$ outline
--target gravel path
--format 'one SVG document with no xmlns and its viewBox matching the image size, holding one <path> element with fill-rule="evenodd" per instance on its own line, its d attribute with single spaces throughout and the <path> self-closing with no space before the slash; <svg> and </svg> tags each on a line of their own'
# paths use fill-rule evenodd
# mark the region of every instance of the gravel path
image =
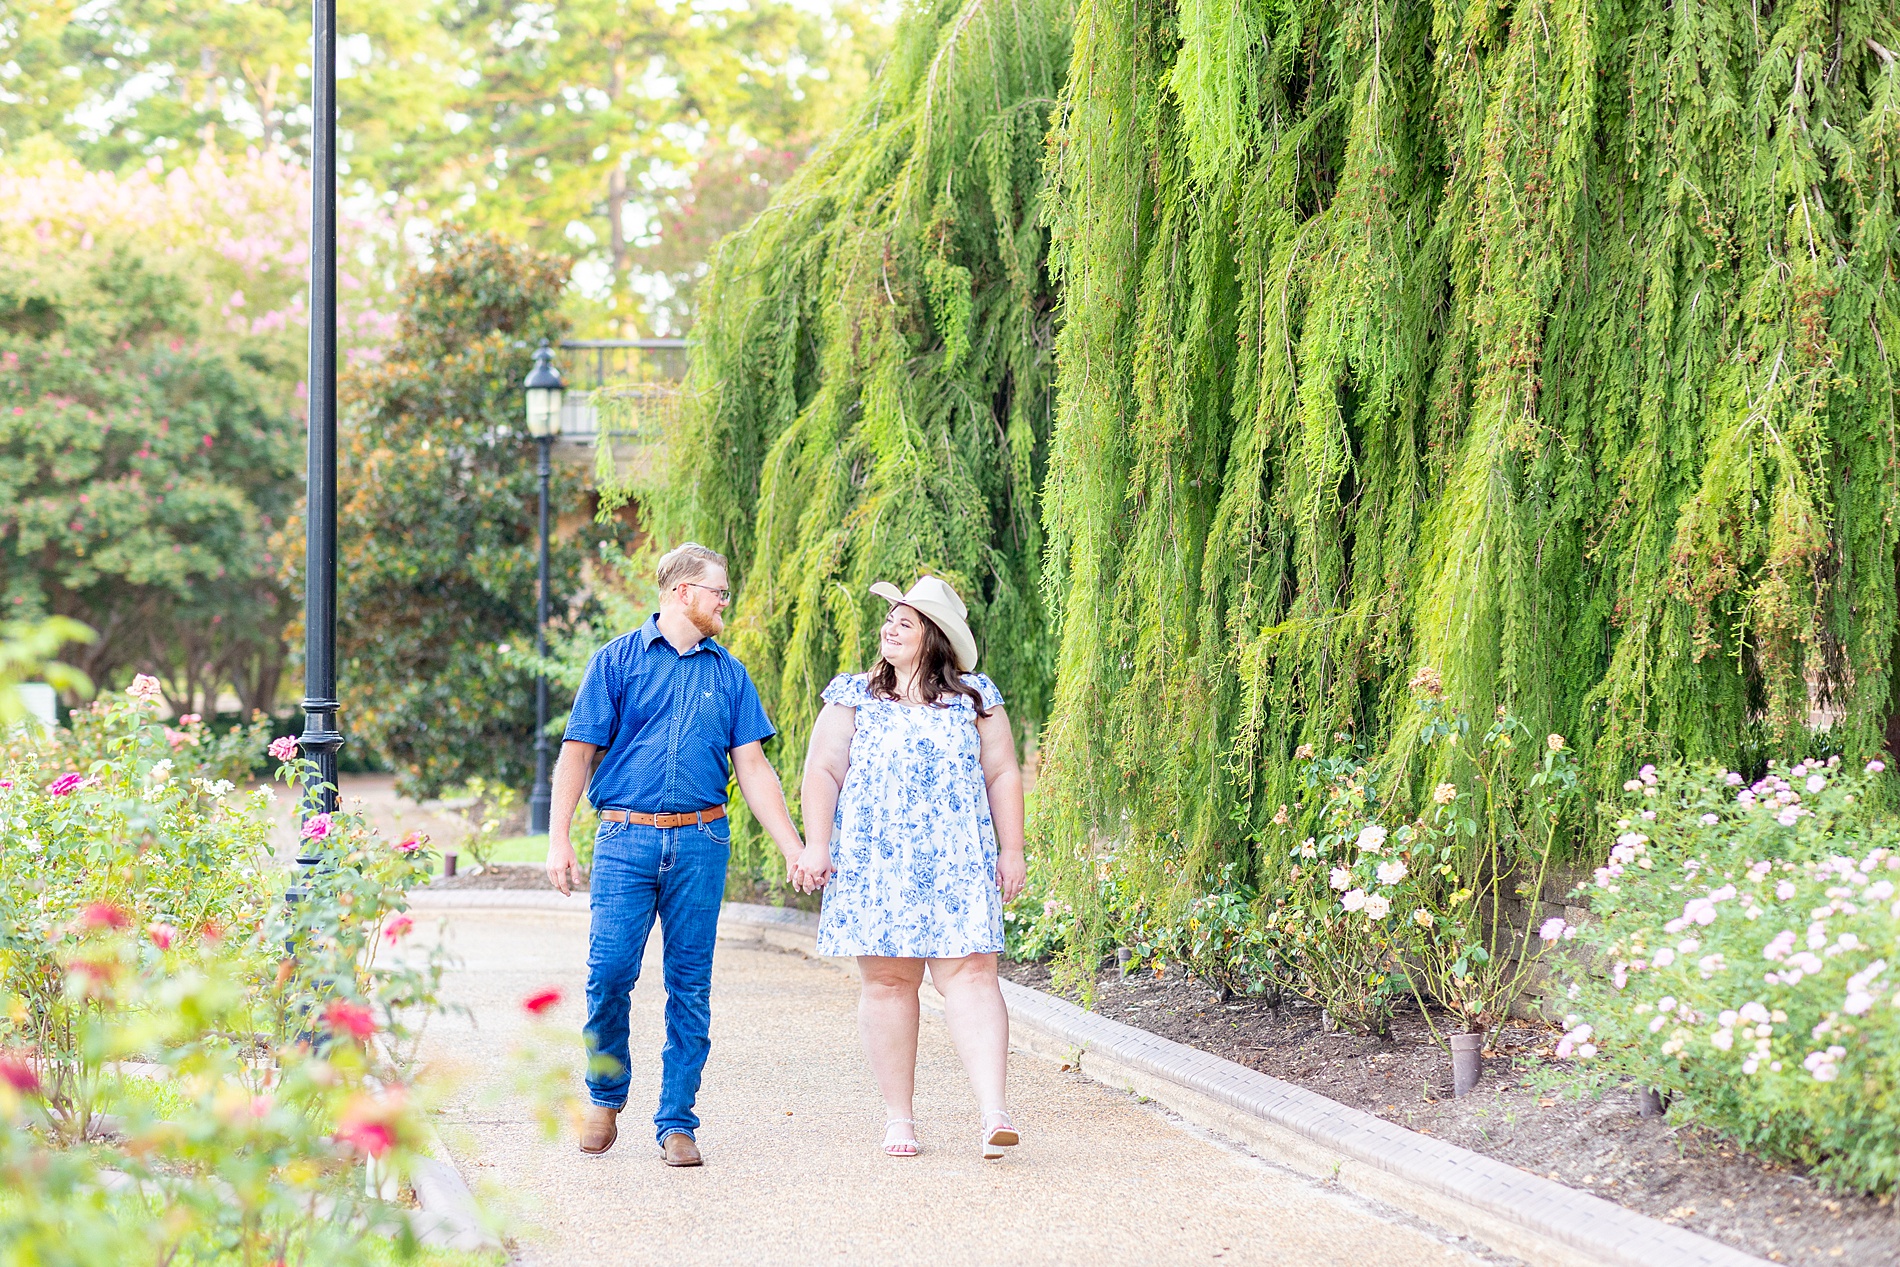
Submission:
<svg viewBox="0 0 1900 1267">
<path fill-rule="evenodd" d="M 579 1154 L 569 1133 L 552 1142 L 541 1135 L 502 1067 L 528 1026 L 519 1000 L 545 985 L 566 991 L 552 1019 L 579 1029 L 586 930 L 585 907 L 574 912 L 458 911 L 445 917 L 444 936 L 461 961 L 444 992 L 475 1017 L 438 1020 L 423 1043 L 426 1058 L 457 1077 L 443 1114 L 444 1135 L 471 1184 L 518 1220 L 521 1258 L 529 1264 L 707 1263 L 788 1264 L 928 1261 L 934 1264 L 1311 1263 L 1469 1264 L 1479 1261 L 1434 1231 L 1247 1155 L 1105 1087 L 1024 1054 L 1011 1056 L 1012 1101 L 1026 1141 L 1002 1164 L 979 1160 L 974 1105 L 940 1020 L 925 1012 L 919 1075 L 919 1158 L 895 1162 L 877 1152 L 882 1116 L 855 1034 L 855 982 L 832 966 L 744 943 L 721 944 L 716 963 L 713 1051 L 700 1097 L 702 1170 L 671 1170 L 660 1164 L 649 1132 L 662 1035 L 658 938 L 650 948 L 633 1016 L 634 1087 L 616 1148 L 598 1159 Z M 578 1049 L 565 1057 L 578 1076 Z"/>
</svg>

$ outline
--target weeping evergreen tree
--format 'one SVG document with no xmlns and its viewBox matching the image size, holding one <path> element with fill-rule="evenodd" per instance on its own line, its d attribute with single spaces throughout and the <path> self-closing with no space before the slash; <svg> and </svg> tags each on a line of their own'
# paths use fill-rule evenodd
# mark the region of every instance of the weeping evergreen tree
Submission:
<svg viewBox="0 0 1900 1267">
<path fill-rule="evenodd" d="M 1498 5 L 1351 0 L 1081 0 L 1071 72 L 1051 141 L 1052 267 L 1062 289 L 1057 418 L 1043 508 L 1059 677 L 1045 744 L 1041 845 L 1079 879 L 1109 846 L 1157 881 L 1204 882 L 1213 863 L 1241 857 L 1278 804 L 1297 800 L 1295 749 L 1362 747 L 1401 803 L 1432 776 L 1415 747 L 1408 681 L 1429 668 L 1481 728 L 1502 708 L 1585 751 L 1599 780 L 1622 781 L 1634 761 L 1679 755 L 1741 764 L 1807 750 L 1817 711 L 1833 718 L 1828 744 L 1866 756 L 1895 710 L 1896 372 L 1899 351 L 1900 21 L 1890 0 L 1522 0 Z"/>
<path fill-rule="evenodd" d="M 688 406 L 668 443 L 666 484 L 656 503 L 667 536 L 692 536 L 729 554 L 736 586 L 731 643 L 749 668 L 784 739 L 779 762 L 795 777 L 824 684 L 836 673 L 869 667 L 884 606 L 866 591 L 879 578 L 904 586 L 923 571 L 946 577 L 968 601 L 983 660 L 1026 732 L 1041 720 L 1052 688 L 1052 646 L 1038 584 L 1043 544 L 1036 506 L 1052 423 L 1053 297 L 1039 208 L 1044 186 L 1043 142 L 1068 63 L 1071 13 L 1067 0 L 925 0 L 903 18 L 891 57 L 847 126 L 806 163 L 756 221 L 721 245 L 701 294 Z"/>
</svg>

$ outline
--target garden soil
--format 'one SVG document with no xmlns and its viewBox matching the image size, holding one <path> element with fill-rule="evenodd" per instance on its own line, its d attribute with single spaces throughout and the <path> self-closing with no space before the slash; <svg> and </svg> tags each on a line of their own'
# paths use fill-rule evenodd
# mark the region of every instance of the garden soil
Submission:
<svg viewBox="0 0 1900 1267">
<path fill-rule="evenodd" d="M 1688 1125 L 1638 1117 L 1633 1086 L 1593 1093 L 1550 1056 L 1554 1034 L 1544 1026 L 1514 1023 L 1493 1040 L 1478 1093 L 1453 1100 L 1449 1061 L 1415 1010 L 1396 1017 L 1389 1040 L 1329 1030 L 1318 1007 L 1293 999 L 1276 1009 L 1258 1000 L 1222 1001 L 1205 983 L 1172 970 L 1131 976 L 1103 973 L 1094 984 L 1092 1007 L 1099 1014 L 1224 1058 L 1429 1135 L 1489 1156 L 1777 1262 L 1847 1264 L 1884 1267 L 1900 1264 L 1900 1210 L 1893 1201 L 1827 1191 L 1803 1173 L 1753 1156 L 1724 1138 Z M 1046 965 L 1011 963 L 1004 973 L 1018 983 L 1082 1002 L 1077 991 L 1054 989 Z"/>
</svg>

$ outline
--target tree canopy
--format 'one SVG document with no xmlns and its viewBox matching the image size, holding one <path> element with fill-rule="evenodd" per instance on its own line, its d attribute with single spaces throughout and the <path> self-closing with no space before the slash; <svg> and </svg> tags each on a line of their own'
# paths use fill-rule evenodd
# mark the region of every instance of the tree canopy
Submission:
<svg viewBox="0 0 1900 1267">
<path fill-rule="evenodd" d="M 735 7 L 709 0 L 664 5 L 645 0 L 576 0 L 553 7 L 524 0 L 434 0 L 402 7 L 343 0 L 338 21 L 340 179 L 347 202 L 402 203 L 407 214 L 515 236 L 579 265 L 574 312 L 614 333 L 679 332 L 692 322 L 691 292 L 713 241 L 742 222 L 859 90 L 882 43 L 881 26 L 847 3 L 819 14 L 781 0 Z M 25 0 L 0 21 L 0 159 L 16 165 L 67 155 L 92 168 L 123 171 L 149 161 L 175 166 L 206 146 L 300 162 L 308 154 L 309 5 L 282 0 L 216 0 L 185 7 L 159 0 Z"/>
<path fill-rule="evenodd" d="M 158 668 L 179 712 L 213 713 L 219 689 L 232 682 L 245 709 L 273 704 L 283 657 L 279 637 L 288 607 L 267 542 L 289 507 L 296 434 L 271 404 L 270 382 L 254 368 L 196 343 L 191 298 L 176 278 L 149 270 L 138 257 L 120 254 L 96 261 L 84 288 L 44 293 L 26 279 L 0 275 L 0 529 L 0 592 L 8 621 L 58 616 L 80 621 L 99 636 L 73 653 L 74 665 L 99 682 L 128 678 L 135 669 Z"/>
<path fill-rule="evenodd" d="M 493 236 L 448 234 L 433 243 L 431 266 L 411 271 L 404 284 L 396 333 L 381 360 L 358 367 L 343 381 L 339 481 L 338 655 L 344 728 L 353 740 L 391 760 L 406 791 L 426 797 L 479 776 L 525 787 L 532 764 L 534 677 L 497 648 L 531 639 L 535 623 L 537 474 L 533 442 L 526 436 L 520 387 L 539 339 L 560 337 L 565 262 Z M 584 616 L 583 545 L 559 536 L 551 545 L 551 581 L 557 602 Z M 552 496 L 557 507 L 582 502 L 583 485 L 569 470 L 557 467 Z M 300 519 L 285 530 L 285 553 L 296 568 L 302 559 Z"/>
<path fill-rule="evenodd" d="M 1270 872 L 1266 825 L 1302 799 L 1305 753 L 1358 754 L 1381 791 L 1404 803 L 1463 758 L 1450 746 L 1421 753 L 1417 682 L 1466 717 L 1510 716 L 1577 749 L 1599 791 L 1645 760 L 1712 757 L 1742 768 L 1818 745 L 1866 755 L 1896 714 L 1896 325 L 1900 22 L 1890 6 L 1545 0 L 1504 10 L 1366 0 L 1086 1 L 1075 11 L 973 0 L 916 10 L 889 72 L 829 150 L 718 256 L 698 335 L 701 399 L 672 472 L 682 523 L 732 551 L 741 577 L 740 628 L 796 729 L 826 674 L 867 654 L 865 579 L 932 566 L 980 592 L 979 626 L 1023 652 L 1017 698 L 1053 684 L 1036 830 L 1082 892 L 1106 849 L 1160 883 L 1204 883 L 1227 860 Z M 1034 379 L 1018 359 L 1057 302 L 1053 425 L 1009 429 Z M 1046 169 L 997 180 L 1010 118 L 1050 118 Z M 1039 530 L 1040 593 L 1001 543 Z M 1068 72 L 1011 71 L 1069 39 Z M 1007 56 L 983 41 L 1006 24 L 1015 43 Z M 1032 196 L 1044 219 L 1012 218 Z"/>
<path fill-rule="evenodd" d="M 1897 398 L 1900 25 L 1892 6 L 1541 0 L 1507 9 L 1358 2 L 1132 5 L 1087 0 L 1053 150 L 1056 271 L 1063 288 L 1058 417 L 1044 510 L 1061 648 L 1041 830 L 1081 877 L 1106 838 L 1163 873 L 1192 878 L 1245 849 L 1281 804 L 1301 801 L 1298 750 L 1363 753 L 1402 804 L 1434 776 L 1414 747 L 1422 715 L 1407 685 L 1427 673 L 1469 717 L 1503 710 L 1578 747 L 1602 789 L 1645 760 L 1712 757 L 1741 768 L 1820 744 L 1867 755 L 1894 709 Z"/>
</svg>

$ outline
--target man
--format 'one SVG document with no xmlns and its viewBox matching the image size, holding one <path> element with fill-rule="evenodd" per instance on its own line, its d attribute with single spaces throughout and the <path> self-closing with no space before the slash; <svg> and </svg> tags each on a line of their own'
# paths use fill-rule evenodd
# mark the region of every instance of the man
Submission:
<svg viewBox="0 0 1900 1267">
<path fill-rule="evenodd" d="M 628 1096 L 629 1000 L 656 914 L 662 927 L 667 1029 L 656 1130 L 664 1162 L 673 1166 L 700 1166 L 693 1107 L 709 1048 L 711 969 L 731 836 L 726 804 L 730 769 L 751 811 L 790 861 L 803 850 L 778 780 L 760 745 L 775 733 L 745 667 L 714 640 L 730 598 L 725 557 L 693 542 L 669 551 L 658 563 L 661 609 L 640 628 L 611 642 L 591 658 L 573 708 L 554 776 L 547 874 L 557 890 L 567 895 L 579 877 L 569 826 L 584 785 L 601 818 L 593 862 L 586 1036 L 593 1053 L 586 1079 L 591 1103 L 585 1112 L 579 1148 L 589 1154 L 605 1153 L 617 1139 L 617 1117 Z"/>
</svg>

